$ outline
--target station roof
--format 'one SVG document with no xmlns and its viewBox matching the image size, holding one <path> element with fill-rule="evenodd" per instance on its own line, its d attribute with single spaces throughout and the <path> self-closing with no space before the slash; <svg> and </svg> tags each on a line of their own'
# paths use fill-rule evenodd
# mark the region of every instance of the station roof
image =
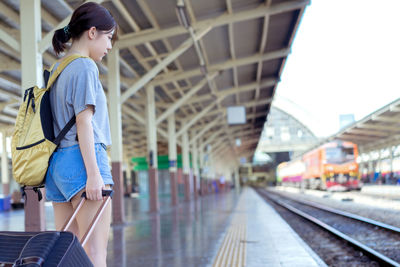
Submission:
<svg viewBox="0 0 400 267">
<path fill-rule="evenodd" d="M 309 4 L 309 0 L 203 0 L 199 1 L 185 0 L 183 9 L 177 8 L 176 0 L 122 0 L 102 1 L 96 0 L 110 10 L 116 19 L 119 26 L 119 39 L 115 45 L 120 51 L 122 114 L 124 153 L 128 157 L 146 155 L 145 111 L 146 107 L 145 86 L 155 86 L 156 97 L 159 149 L 159 154 L 167 154 L 167 127 L 166 114 L 175 111 L 178 135 L 189 128 L 191 137 L 202 136 L 205 142 L 211 144 L 218 153 L 232 153 L 237 157 L 250 157 L 254 153 L 279 80 L 305 7 Z M 0 5 L 0 124 L 3 128 L 13 126 L 21 98 L 21 58 L 18 45 L 20 37 L 19 1 L 11 0 L 2 0 Z M 84 2 L 76 0 L 41 0 L 42 30 L 43 39 L 40 44 L 40 48 L 43 53 L 43 64 L 48 67 L 57 59 L 50 45 L 53 31 L 66 25 L 73 10 Z M 231 126 L 227 124 L 225 109 L 230 106 L 245 106 L 247 123 L 241 125 Z M 107 63 L 98 64 L 103 86 L 107 91 Z M 178 18 L 182 10 L 187 15 L 182 18 L 191 26 L 185 28 Z M 235 146 L 235 138 L 242 138 L 242 143 L 240 147 Z"/>
<path fill-rule="evenodd" d="M 348 126 L 334 135 L 328 138 L 329 140 L 338 139 L 349 141 L 358 144 L 360 151 L 366 153 L 375 150 L 381 149 L 400 144 L 400 98 L 399 98 L 362 119 Z"/>
<path fill-rule="evenodd" d="M 268 115 L 268 121 L 265 125 L 264 131 L 258 147 L 259 151 L 270 154 L 281 152 L 294 152 L 295 155 L 304 151 L 311 147 L 320 140 L 313 134 L 311 130 L 295 117 L 277 107 L 273 104 Z"/>
</svg>

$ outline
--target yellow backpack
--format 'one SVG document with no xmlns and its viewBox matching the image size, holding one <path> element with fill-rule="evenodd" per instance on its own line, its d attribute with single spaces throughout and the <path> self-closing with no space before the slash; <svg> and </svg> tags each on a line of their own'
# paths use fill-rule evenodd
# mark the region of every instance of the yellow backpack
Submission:
<svg viewBox="0 0 400 267">
<path fill-rule="evenodd" d="M 69 63 L 78 58 L 83 57 L 78 55 L 71 55 L 63 60 L 51 76 L 48 76 L 54 67 L 54 64 L 49 71 L 45 70 L 44 74 L 46 87 L 42 88 L 35 86 L 25 90 L 22 103 L 19 109 L 12 138 L 11 148 L 13 177 L 21 186 L 30 186 L 39 187 L 43 185 L 50 157 L 66 134 L 75 123 L 76 119 L 74 115 L 57 137 L 54 136 L 53 123 L 49 94 L 49 90 L 59 75 Z"/>
</svg>

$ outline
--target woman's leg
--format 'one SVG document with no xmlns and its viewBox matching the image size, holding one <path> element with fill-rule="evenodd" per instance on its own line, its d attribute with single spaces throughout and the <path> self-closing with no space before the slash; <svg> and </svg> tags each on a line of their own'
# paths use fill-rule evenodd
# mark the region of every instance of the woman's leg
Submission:
<svg viewBox="0 0 400 267">
<path fill-rule="evenodd" d="M 111 219 L 111 203 L 109 203 L 105 209 L 102 215 L 93 231 L 84 248 L 89 257 L 94 265 L 99 267 L 106 266 L 107 247 L 108 243 L 109 234 Z M 86 200 L 85 204 L 83 205 L 81 209 L 78 213 L 76 218 L 78 226 L 79 232 L 79 238 L 81 239 L 89 227 L 91 222 L 102 202 L 103 201 L 96 201 Z M 83 190 L 72 198 L 71 202 L 74 208 L 75 209 L 79 203 Z"/>
<path fill-rule="evenodd" d="M 61 231 L 66 222 L 71 216 L 74 210 L 72 204 L 69 202 L 57 203 L 59 202 L 52 202 L 53 206 L 55 222 L 55 227 L 57 231 Z M 79 234 L 78 230 L 78 226 L 76 222 L 76 220 L 74 220 L 71 225 L 67 230 L 77 235 Z"/>
</svg>

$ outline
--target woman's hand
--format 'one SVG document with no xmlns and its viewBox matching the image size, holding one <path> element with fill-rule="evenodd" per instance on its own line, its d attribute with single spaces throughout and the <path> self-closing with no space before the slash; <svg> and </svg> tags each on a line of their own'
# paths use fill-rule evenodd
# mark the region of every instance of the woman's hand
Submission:
<svg viewBox="0 0 400 267">
<path fill-rule="evenodd" d="M 102 190 L 106 188 L 105 187 L 103 180 L 99 172 L 98 174 L 87 175 L 86 192 L 87 199 L 97 201 L 99 201 L 103 199 L 102 194 Z"/>
</svg>

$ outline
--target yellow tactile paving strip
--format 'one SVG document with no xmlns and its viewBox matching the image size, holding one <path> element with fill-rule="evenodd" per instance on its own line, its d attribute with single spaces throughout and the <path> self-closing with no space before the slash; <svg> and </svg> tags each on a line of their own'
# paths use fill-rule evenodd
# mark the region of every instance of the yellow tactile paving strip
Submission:
<svg viewBox="0 0 400 267">
<path fill-rule="evenodd" d="M 245 266 L 246 258 L 246 236 L 247 220 L 246 211 L 242 197 L 241 197 L 237 207 L 234 213 L 231 224 L 228 229 L 224 239 L 215 259 L 212 267 L 235 266 Z"/>
</svg>

